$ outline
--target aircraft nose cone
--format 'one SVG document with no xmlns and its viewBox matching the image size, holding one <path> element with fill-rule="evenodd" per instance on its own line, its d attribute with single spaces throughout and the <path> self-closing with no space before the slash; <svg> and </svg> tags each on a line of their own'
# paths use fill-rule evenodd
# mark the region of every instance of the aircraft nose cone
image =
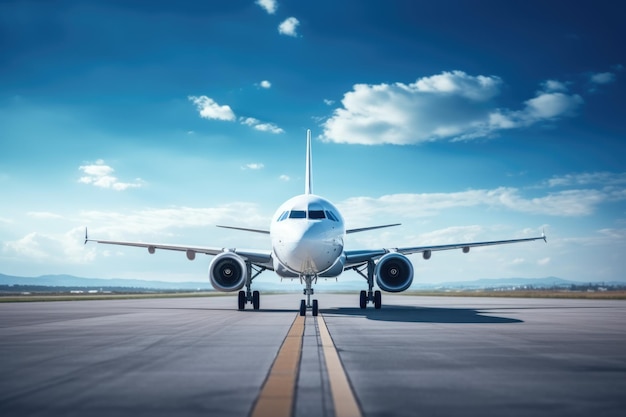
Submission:
<svg viewBox="0 0 626 417">
<path fill-rule="evenodd" d="M 278 252 L 281 262 L 291 269 L 304 274 L 316 274 L 331 267 L 342 252 L 342 242 L 324 235 L 325 230 L 316 223 L 310 223 L 308 227 L 299 229 L 296 233 L 292 234 L 289 239 L 281 242 L 281 248 Z"/>
</svg>

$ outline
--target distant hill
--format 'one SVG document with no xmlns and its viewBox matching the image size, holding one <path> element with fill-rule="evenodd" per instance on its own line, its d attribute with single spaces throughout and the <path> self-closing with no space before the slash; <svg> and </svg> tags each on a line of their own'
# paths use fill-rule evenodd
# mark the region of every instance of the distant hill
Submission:
<svg viewBox="0 0 626 417">
<path fill-rule="evenodd" d="M 14 285 L 37 286 L 89 288 L 138 288 L 168 290 L 211 290 L 213 289 L 208 281 L 206 282 L 175 282 L 153 281 L 134 279 L 121 279 L 117 278 L 109 279 L 85 278 L 77 277 L 69 275 L 47 275 L 36 277 L 22 277 L 0 274 L 0 285 Z"/>
<path fill-rule="evenodd" d="M 582 282 L 569 280 L 556 277 L 546 277 L 544 278 L 508 278 L 480 279 L 468 281 L 445 282 L 437 284 L 424 284 L 424 288 L 444 288 L 467 289 L 482 289 L 491 288 L 514 287 L 531 286 L 536 288 L 567 287 L 573 285 L 585 284 Z M 415 286 L 420 287 L 419 283 Z"/>
<path fill-rule="evenodd" d="M 0 274 L 0 285 L 42 286 L 51 287 L 72 287 L 77 289 L 92 288 L 100 289 L 121 288 L 149 289 L 158 290 L 213 290 L 207 278 L 205 282 L 169 282 L 152 280 L 126 279 L 115 278 L 111 279 L 84 278 L 67 275 L 47 275 L 36 277 L 23 277 Z M 582 285 L 588 282 L 573 281 L 556 277 L 534 278 L 513 278 L 483 279 L 437 283 L 428 283 L 420 282 L 419 277 L 415 277 L 411 290 L 469 289 L 507 288 L 529 286 L 537 288 L 568 287 L 572 285 Z M 327 280 L 321 279 L 317 288 L 322 291 L 326 290 L 337 291 L 366 289 L 366 281 L 342 280 Z M 297 280 L 292 281 L 288 280 L 283 282 L 269 282 L 265 281 L 256 283 L 256 288 L 266 291 L 290 291 L 301 286 Z M 612 286 L 626 286 L 626 282 L 607 282 L 603 285 Z"/>
</svg>

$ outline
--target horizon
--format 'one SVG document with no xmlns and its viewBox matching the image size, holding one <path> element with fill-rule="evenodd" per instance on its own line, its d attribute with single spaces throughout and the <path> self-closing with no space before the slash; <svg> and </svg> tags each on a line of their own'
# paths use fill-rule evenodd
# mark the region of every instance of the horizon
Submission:
<svg viewBox="0 0 626 417">
<path fill-rule="evenodd" d="M 541 282 L 545 283 L 551 280 L 574 285 L 598 284 L 617 285 L 622 285 L 626 284 L 626 280 L 621 280 L 602 282 L 594 282 L 587 280 L 580 281 L 554 276 L 531 278 L 519 277 L 479 278 L 468 280 L 456 280 L 441 282 L 414 282 L 408 289 L 424 286 L 476 284 L 478 283 L 497 282 L 504 283 L 508 281 L 519 281 L 518 285 L 532 285 L 533 281 L 538 283 Z M 74 279 L 80 281 L 131 281 L 139 283 L 143 282 L 155 284 L 159 283 L 166 284 L 169 286 L 179 284 L 188 286 L 191 285 L 204 285 L 212 288 L 209 281 L 184 281 L 176 282 L 153 279 L 125 278 L 114 277 L 98 278 L 71 275 L 67 274 L 49 274 L 32 277 L 24 276 L 17 276 L 0 273 L 0 278 L 4 280 L 10 279 L 25 280 L 50 279 Z M 267 290 L 268 286 L 274 287 L 272 291 L 285 285 L 287 291 L 292 291 L 295 287 L 300 288 L 301 285 L 298 279 L 284 279 L 287 283 L 274 280 L 266 280 L 257 284 L 259 290 Z M 334 278 L 320 278 L 318 284 L 320 287 L 325 289 L 352 287 L 361 283 L 360 281 L 350 280 L 344 280 L 337 285 Z M 12 284 L 0 284 L 1 285 L 28 285 L 14 280 Z M 67 287 L 67 285 L 57 285 L 50 283 L 50 287 Z M 45 284 L 27 284 L 39 286 Z M 145 288 L 157 288 L 159 287 L 150 286 Z M 76 284 L 72 286 L 87 286 Z M 526 284 L 521 284 L 521 282 L 526 282 Z"/>
<path fill-rule="evenodd" d="M 625 98 L 622 5 L 609 1 L 581 1 L 574 8 L 560 2 L 482 2 L 482 8 L 465 2 L 317 2 L 238 0 L 222 4 L 189 1 L 140 3 L 62 0 L 57 2 L 0 3 L 0 27 L 5 39 L 0 70 L 0 186 L 5 204 L 0 207 L 0 262 L 6 275 L 66 275 L 207 283 L 209 256 L 190 261 L 182 254 L 83 243 L 86 226 L 92 238 L 222 247 L 271 249 L 267 236 L 216 228 L 215 224 L 266 229 L 276 208 L 304 190 L 306 129 L 312 129 L 313 192 L 332 201 L 342 211 L 348 229 L 400 222 L 399 227 L 348 235 L 345 249 L 410 246 L 521 238 L 546 234 L 548 241 L 435 253 L 427 262 L 418 255 L 409 256 L 415 267 L 414 283 L 489 279 L 501 276 L 558 277 L 584 282 L 620 281 L 626 266 L 626 151 Z M 254 282 L 279 282 L 278 276 L 268 270 Z M 351 271 L 338 280 L 366 281 Z"/>
</svg>

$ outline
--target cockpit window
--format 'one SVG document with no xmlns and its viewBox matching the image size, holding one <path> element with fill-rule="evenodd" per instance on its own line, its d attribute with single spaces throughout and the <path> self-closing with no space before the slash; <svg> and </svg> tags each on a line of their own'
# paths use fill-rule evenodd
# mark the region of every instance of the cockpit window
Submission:
<svg viewBox="0 0 626 417">
<path fill-rule="evenodd" d="M 314 208 L 310 206 L 308 211 L 306 210 L 297 210 L 285 211 L 281 213 L 277 220 L 278 223 L 287 219 L 306 219 L 308 216 L 308 219 L 319 220 L 327 218 L 332 221 L 337 222 L 339 221 L 337 216 L 331 211 L 325 210 L 321 207 L 316 207 Z"/>
<path fill-rule="evenodd" d="M 336 216 L 330 211 L 326 211 L 326 217 L 333 221 L 339 222 Z"/>
<path fill-rule="evenodd" d="M 308 218 L 311 219 L 323 219 L 325 218 L 325 214 L 323 210 L 309 210 L 308 214 Z"/>
<path fill-rule="evenodd" d="M 289 218 L 296 219 L 301 219 L 306 218 L 306 211 L 302 210 L 292 210 L 289 215 Z"/>
</svg>

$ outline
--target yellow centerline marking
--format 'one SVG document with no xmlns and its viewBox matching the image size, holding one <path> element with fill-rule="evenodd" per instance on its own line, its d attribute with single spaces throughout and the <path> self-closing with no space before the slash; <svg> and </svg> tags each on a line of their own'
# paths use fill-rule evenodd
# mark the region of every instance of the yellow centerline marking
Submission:
<svg viewBox="0 0 626 417">
<path fill-rule="evenodd" d="M 251 414 L 251 417 L 291 417 L 294 403 L 295 392 L 302 349 L 302 342 L 304 330 L 305 317 L 297 315 L 285 339 L 272 366 Z"/>
<path fill-rule="evenodd" d="M 323 317 L 319 314 L 317 321 L 325 360 L 336 417 L 361 417 L 361 413 L 353 392 L 348 380 L 344 369 Z"/>
</svg>

